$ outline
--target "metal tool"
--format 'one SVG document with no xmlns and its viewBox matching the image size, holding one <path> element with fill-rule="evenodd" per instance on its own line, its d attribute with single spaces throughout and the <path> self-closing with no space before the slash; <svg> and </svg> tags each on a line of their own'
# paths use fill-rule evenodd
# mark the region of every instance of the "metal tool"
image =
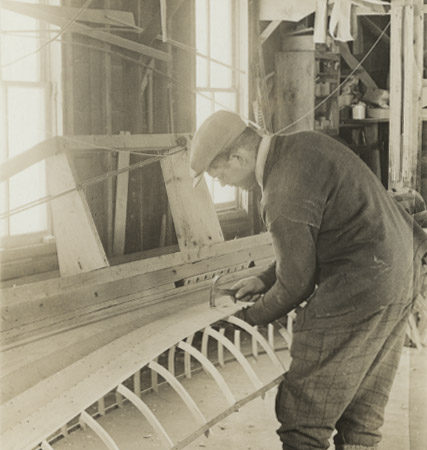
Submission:
<svg viewBox="0 0 427 450">
<path fill-rule="evenodd" d="M 221 277 L 221 275 L 216 275 L 213 279 L 211 287 L 210 292 L 209 304 L 211 308 L 215 307 L 215 300 L 218 295 L 229 296 L 231 296 L 234 302 L 235 304 L 237 300 L 235 297 L 236 292 L 237 293 L 238 289 L 222 288 L 218 286 L 217 287 L 218 282 Z"/>
</svg>

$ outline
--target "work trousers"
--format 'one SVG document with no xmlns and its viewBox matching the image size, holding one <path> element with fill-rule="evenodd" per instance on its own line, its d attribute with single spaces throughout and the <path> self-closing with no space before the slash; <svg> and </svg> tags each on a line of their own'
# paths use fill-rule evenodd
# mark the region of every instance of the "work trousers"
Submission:
<svg viewBox="0 0 427 450">
<path fill-rule="evenodd" d="M 281 426 L 277 431 L 283 444 L 283 450 L 328 449 L 330 436 L 337 430 L 334 440 L 337 449 L 370 448 L 375 449 L 381 438 L 379 430 L 383 423 L 384 412 L 403 346 L 408 317 L 412 302 L 404 300 L 391 304 L 371 313 L 361 321 L 338 317 L 318 323 L 309 317 L 309 306 L 301 312 L 300 325 L 296 322 L 291 350 L 292 362 L 278 390 L 276 401 L 276 414 Z"/>
</svg>

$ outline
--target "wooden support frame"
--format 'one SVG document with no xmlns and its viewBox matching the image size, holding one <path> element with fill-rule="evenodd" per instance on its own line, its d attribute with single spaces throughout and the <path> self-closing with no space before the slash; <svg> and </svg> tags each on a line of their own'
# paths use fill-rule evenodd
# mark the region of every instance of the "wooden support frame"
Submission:
<svg viewBox="0 0 427 450">
<path fill-rule="evenodd" d="M 45 21 L 61 27 L 67 26 L 67 31 L 76 32 L 115 46 L 164 61 L 170 61 L 170 55 L 162 51 L 153 48 L 147 45 L 118 36 L 104 31 L 100 31 L 83 24 L 75 22 L 69 26 L 69 20 L 66 18 L 51 12 L 38 8 L 38 5 L 26 4 L 8 0 L 2 2 L 2 7 L 17 13 L 29 16 L 39 20 Z"/>
<path fill-rule="evenodd" d="M 126 387 L 122 383 L 117 387 L 117 391 L 124 397 L 128 400 L 140 411 L 150 424 L 159 436 L 162 441 L 167 448 L 173 448 L 173 443 L 171 439 L 166 431 L 157 418 L 151 410 L 142 400 Z"/>
</svg>

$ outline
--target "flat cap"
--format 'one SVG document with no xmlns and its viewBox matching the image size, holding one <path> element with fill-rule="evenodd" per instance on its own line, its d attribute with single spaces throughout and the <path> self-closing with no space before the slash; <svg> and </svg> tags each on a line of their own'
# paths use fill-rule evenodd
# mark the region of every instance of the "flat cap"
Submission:
<svg viewBox="0 0 427 450">
<path fill-rule="evenodd" d="M 212 161 L 220 154 L 238 137 L 242 134 L 246 127 L 245 123 L 237 113 L 221 110 L 214 113 L 205 120 L 196 132 L 192 141 L 190 156 L 190 163 L 191 173 L 193 177 L 193 186 L 196 186 L 200 180 L 203 172 L 207 170 Z"/>
</svg>

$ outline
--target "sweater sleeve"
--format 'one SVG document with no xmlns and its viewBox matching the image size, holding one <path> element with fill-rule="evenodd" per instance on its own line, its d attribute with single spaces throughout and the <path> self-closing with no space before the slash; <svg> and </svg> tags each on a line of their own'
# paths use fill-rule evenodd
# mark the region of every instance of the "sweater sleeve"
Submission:
<svg viewBox="0 0 427 450">
<path fill-rule="evenodd" d="M 309 297 L 315 286 L 316 258 L 316 244 L 318 229 L 311 225 L 292 220 L 282 215 L 274 220 L 270 227 L 276 258 L 275 271 L 276 279 L 274 283 L 264 296 L 260 298 L 257 302 L 246 310 L 245 317 L 248 322 L 254 325 L 265 325 L 283 316 Z"/>
<path fill-rule="evenodd" d="M 276 280 L 276 261 L 274 261 L 270 264 L 269 264 L 267 268 L 261 273 L 257 276 L 264 282 L 266 292 L 268 290 L 273 286 Z"/>
</svg>

